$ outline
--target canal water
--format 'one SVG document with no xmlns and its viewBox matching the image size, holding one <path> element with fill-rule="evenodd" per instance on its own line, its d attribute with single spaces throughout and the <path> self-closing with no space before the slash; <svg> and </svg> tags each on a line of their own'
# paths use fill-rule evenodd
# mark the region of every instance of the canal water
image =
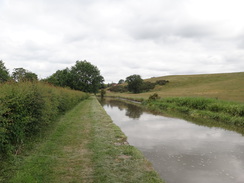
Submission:
<svg viewBox="0 0 244 183">
<path fill-rule="evenodd" d="M 155 115 L 145 111 L 141 108 L 135 105 L 126 103 L 120 100 L 110 99 L 101 100 L 102 105 L 115 124 L 118 125 L 128 138 L 129 144 L 134 146 L 140 150 L 148 160 L 152 163 L 154 168 L 163 179 L 168 183 L 244 183 L 244 137 L 240 134 L 219 128 L 200 126 L 190 122 L 181 119 L 166 117 L 159 115 Z"/>
</svg>

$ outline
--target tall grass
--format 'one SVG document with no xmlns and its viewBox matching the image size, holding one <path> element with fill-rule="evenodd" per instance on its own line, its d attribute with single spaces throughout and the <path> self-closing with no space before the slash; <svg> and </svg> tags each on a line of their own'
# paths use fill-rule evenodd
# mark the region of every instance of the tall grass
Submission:
<svg viewBox="0 0 244 183">
<path fill-rule="evenodd" d="M 82 92 L 52 86 L 44 83 L 38 82 L 34 83 L 28 82 L 21 83 L 7 83 L 0 85 L 0 158 L 9 153 L 16 152 L 19 146 L 28 138 L 39 132 L 40 129 L 49 124 L 56 118 L 61 114 L 70 109 L 79 102 L 84 99 L 88 97 L 88 95 Z"/>
<path fill-rule="evenodd" d="M 183 113 L 189 115 L 194 118 L 200 118 L 209 119 L 228 124 L 235 126 L 244 127 L 244 104 L 233 102 L 223 101 L 215 99 L 192 97 L 169 97 L 171 98 L 166 98 L 158 100 L 149 100 L 143 103 L 146 105 L 151 109 L 156 110 L 162 110 L 175 111 Z"/>
</svg>

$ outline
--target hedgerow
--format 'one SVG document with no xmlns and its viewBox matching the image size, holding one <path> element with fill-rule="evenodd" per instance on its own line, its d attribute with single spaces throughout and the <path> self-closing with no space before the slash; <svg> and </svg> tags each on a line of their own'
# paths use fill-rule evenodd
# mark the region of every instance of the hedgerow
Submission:
<svg viewBox="0 0 244 183">
<path fill-rule="evenodd" d="M 38 82 L 33 83 L 31 82 L 22 82 L 20 83 L 7 83 L 0 85 L 0 155 L 1 157 L 12 152 L 17 149 L 20 145 L 24 143 L 27 138 L 32 136 L 40 131 L 44 127 L 48 125 L 54 121 L 58 116 L 73 107 L 82 100 L 88 97 L 88 94 L 82 92 L 59 87 L 55 87 L 44 83 Z"/>
</svg>

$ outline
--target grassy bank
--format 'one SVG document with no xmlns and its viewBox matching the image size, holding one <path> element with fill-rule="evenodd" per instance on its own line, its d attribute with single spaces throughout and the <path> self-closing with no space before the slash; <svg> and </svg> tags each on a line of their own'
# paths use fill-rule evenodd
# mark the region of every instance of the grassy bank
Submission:
<svg viewBox="0 0 244 183">
<path fill-rule="evenodd" d="M 3 182 L 23 183 L 34 182 L 107 182 L 141 182 L 162 182 L 149 163 L 137 149 L 129 145 L 126 141 L 126 137 L 116 125 L 114 124 L 98 102 L 94 96 L 89 99 L 83 101 L 73 109 L 68 112 L 58 121 L 54 125 L 50 132 L 37 143 L 34 144 L 32 150 L 15 157 L 12 166 L 5 165 L 5 172 L 0 180 Z"/>
<path fill-rule="evenodd" d="M 213 124 L 216 122 L 220 124 L 224 124 L 225 128 L 231 127 L 230 128 L 239 132 L 243 133 L 244 125 L 244 104 L 236 103 L 238 102 L 233 102 L 223 101 L 215 99 L 203 98 L 181 97 L 177 98 L 173 98 L 165 98 L 158 100 L 148 100 L 143 103 L 146 107 L 154 111 L 163 112 L 167 111 L 168 112 L 175 112 L 180 113 L 190 118 L 198 120 L 198 122 L 200 118 L 204 123 L 208 124 L 207 120 L 208 121 Z"/>
</svg>

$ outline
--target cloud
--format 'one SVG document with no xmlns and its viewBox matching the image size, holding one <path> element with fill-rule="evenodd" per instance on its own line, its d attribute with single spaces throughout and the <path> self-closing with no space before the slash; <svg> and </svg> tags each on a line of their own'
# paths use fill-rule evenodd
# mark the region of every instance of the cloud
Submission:
<svg viewBox="0 0 244 183">
<path fill-rule="evenodd" d="M 0 57 L 10 70 L 17 67 L 25 67 L 43 77 L 50 75 L 59 69 L 70 67 L 77 60 L 86 60 L 97 66 L 105 78 L 106 82 L 117 81 L 126 77 L 131 74 L 139 74 L 144 78 L 148 77 L 175 74 L 186 74 L 220 72 L 234 72 L 243 71 L 243 36 L 244 24 L 242 19 L 244 15 L 242 8 L 243 2 L 239 0 L 218 0 L 214 1 L 206 0 L 144 0 L 140 1 L 132 0 L 72 0 L 66 1 L 62 0 L 46 1 L 48 0 L 34 1 L 26 0 L 20 1 L 13 0 L 9 1 L 0 1 L 0 24 L 1 28 L 0 41 Z"/>
</svg>

